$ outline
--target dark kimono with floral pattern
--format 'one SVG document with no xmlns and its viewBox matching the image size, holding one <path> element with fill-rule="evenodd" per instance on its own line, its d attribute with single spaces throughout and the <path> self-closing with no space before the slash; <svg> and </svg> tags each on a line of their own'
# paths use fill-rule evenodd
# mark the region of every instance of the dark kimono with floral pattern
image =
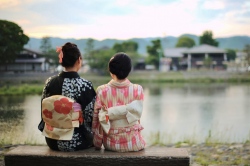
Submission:
<svg viewBox="0 0 250 166">
<path fill-rule="evenodd" d="M 70 98 L 74 100 L 81 105 L 84 119 L 84 123 L 79 126 L 79 128 L 74 128 L 74 133 L 72 139 L 68 141 L 58 140 L 51 139 L 46 137 L 46 142 L 49 147 L 54 150 L 67 151 L 75 151 L 87 148 L 92 146 L 93 140 L 93 134 L 91 130 L 92 126 L 92 120 L 96 95 L 95 91 L 91 82 L 80 77 L 77 72 L 66 72 L 62 71 L 59 75 L 48 78 L 43 89 L 42 100 L 47 97 L 54 95 L 62 95 Z M 44 122 L 42 119 L 38 127 L 39 131 L 43 131 L 44 126 Z"/>
</svg>

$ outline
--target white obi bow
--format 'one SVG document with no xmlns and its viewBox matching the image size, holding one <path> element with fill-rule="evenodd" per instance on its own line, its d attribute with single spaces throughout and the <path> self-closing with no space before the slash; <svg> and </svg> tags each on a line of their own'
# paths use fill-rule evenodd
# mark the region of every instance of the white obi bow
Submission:
<svg viewBox="0 0 250 166">
<path fill-rule="evenodd" d="M 136 100 L 128 104 L 119 106 L 111 107 L 105 110 L 106 109 L 102 109 L 100 110 L 98 115 L 100 123 L 105 133 L 108 134 L 111 127 L 125 127 L 130 126 L 134 124 L 140 120 L 142 114 L 143 108 L 143 101 L 141 100 Z"/>
</svg>

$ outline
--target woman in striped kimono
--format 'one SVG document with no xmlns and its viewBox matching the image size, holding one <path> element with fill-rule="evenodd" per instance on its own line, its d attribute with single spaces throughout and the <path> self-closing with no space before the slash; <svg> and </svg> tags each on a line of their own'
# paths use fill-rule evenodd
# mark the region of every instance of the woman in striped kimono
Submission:
<svg viewBox="0 0 250 166">
<path fill-rule="evenodd" d="M 103 145 L 106 150 L 108 150 L 120 152 L 137 151 L 144 149 L 145 145 L 145 142 L 141 134 L 141 131 L 143 128 L 140 123 L 140 118 L 142 113 L 143 89 L 140 85 L 131 83 L 127 78 L 131 70 L 131 60 L 127 54 L 123 53 L 118 53 L 110 59 L 109 66 L 109 71 L 112 79 L 109 83 L 99 86 L 96 91 L 96 100 L 94 110 L 92 129 L 94 133 L 94 145 L 98 150 Z"/>
</svg>

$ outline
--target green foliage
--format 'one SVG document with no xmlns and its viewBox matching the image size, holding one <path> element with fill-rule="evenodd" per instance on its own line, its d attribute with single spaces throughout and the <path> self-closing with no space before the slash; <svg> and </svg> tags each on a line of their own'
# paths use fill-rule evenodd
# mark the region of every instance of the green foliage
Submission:
<svg viewBox="0 0 250 166">
<path fill-rule="evenodd" d="M 115 45 L 111 48 L 113 49 L 104 49 L 94 50 L 94 40 L 92 39 L 88 39 L 87 44 L 86 42 L 85 52 L 84 56 L 90 67 L 93 71 L 97 71 L 100 75 L 107 74 L 108 72 L 108 63 L 110 59 L 115 53 L 120 52 L 124 52 L 130 56 L 133 65 L 135 64 L 140 56 L 137 52 L 138 45 L 136 42 L 130 41 L 124 42 L 119 44 L 119 43 L 113 44 Z"/>
<path fill-rule="evenodd" d="M 86 45 L 84 49 L 84 57 L 90 67 L 92 71 L 94 71 L 102 75 L 107 74 L 107 65 L 111 57 L 111 56 L 115 53 L 111 51 L 113 50 L 107 49 L 102 49 L 94 50 L 94 40 L 90 38 L 90 39 L 87 40 Z"/>
<path fill-rule="evenodd" d="M 47 54 L 46 57 L 52 60 L 52 63 L 56 65 L 59 65 L 59 61 L 58 54 L 55 49 L 50 49 Z"/>
<path fill-rule="evenodd" d="M 97 71 L 99 74 L 103 75 L 108 73 L 108 63 L 110 59 L 115 53 L 115 51 L 111 49 L 106 49 L 104 50 L 98 50 L 92 51 L 91 55 L 88 58 L 88 63 L 90 67 L 93 71 Z"/>
<path fill-rule="evenodd" d="M 176 44 L 176 47 L 186 47 L 190 48 L 194 46 L 195 45 L 195 41 L 191 38 L 186 36 L 183 36 L 179 38 Z"/>
<path fill-rule="evenodd" d="M 43 87 L 42 85 L 29 85 L 25 84 L 21 86 L 4 86 L 0 87 L 0 95 L 21 95 L 34 94 L 38 94 L 40 95 L 42 93 Z"/>
<path fill-rule="evenodd" d="M 88 58 L 94 50 L 94 40 L 90 38 L 90 39 L 87 40 L 84 50 L 84 56 L 87 60 Z"/>
<path fill-rule="evenodd" d="M 43 37 L 41 41 L 40 50 L 41 50 L 43 54 L 48 54 L 48 53 L 52 48 L 51 40 L 50 37 L 46 36 L 44 37 Z"/>
<path fill-rule="evenodd" d="M 24 34 L 22 29 L 21 28 L 21 27 L 16 24 L 15 23 L 4 20 L 0 20 L 0 59 L 0 64 L 10 63 L 14 61 L 19 53 L 22 51 L 24 45 L 28 43 L 29 39 L 29 37 Z"/>
<path fill-rule="evenodd" d="M 58 53 L 56 53 L 56 50 L 52 48 L 51 39 L 50 37 L 46 36 L 42 38 L 40 48 L 42 52 L 45 56 L 47 58 L 51 60 L 52 60 L 52 62 L 50 61 L 52 63 L 56 65 L 60 64 L 59 63 L 58 57 Z"/>
<path fill-rule="evenodd" d="M 249 67 L 250 65 L 250 44 L 247 44 L 244 49 L 244 52 L 248 53 L 247 54 L 246 60 L 247 60 Z"/>
<path fill-rule="evenodd" d="M 232 49 L 227 49 L 227 57 L 228 61 L 234 61 L 236 57 L 236 51 Z"/>
<path fill-rule="evenodd" d="M 138 46 L 138 44 L 136 42 L 132 41 L 126 41 L 122 43 L 115 43 L 113 47 L 112 47 L 115 52 L 127 52 L 125 53 L 130 52 L 137 52 Z"/>
<path fill-rule="evenodd" d="M 203 62 L 205 67 L 210 68 L 210 67 L 212 64 L 212 59 L 210 57 L 206 57 L 208 58 L 205 58 Z"/>
<path fill-rule="evenodd" d="M 214 38 L 213 40 L 213 35 L 212 31 L 204 31 L 202 35 L 202 37 L 201 35 L 199 39 L 200 45 L 202 44 L 206 44 L 214 46 L 219 46 L 219 44 Z"/>
<path fill-rule="evenodd" d="M 119 43 L 115 43 L 112 48 L 116 53 L 120 52 L 124 52 L 128 55 L 129 55 L 132 61 L 132 65 L 134 66 L 140 57 L 141 56 L 137 53 L 138 45 L 136 42 L 132 41 L 124 41 L 126 42 Z"/>
<path fill-rule="evenodd" d="M 146 63 L 149 64 L 155 65 L 156 68 L 159 68 L 159 58 L 163 56 L 162 53 L 163 53 L 161 43 L 162 42 L 158 39 L 151 41 L 152 42 L 152 46 L 147 46 L 147 50 L 148 56 L 146 60 Z"/>
</svg>

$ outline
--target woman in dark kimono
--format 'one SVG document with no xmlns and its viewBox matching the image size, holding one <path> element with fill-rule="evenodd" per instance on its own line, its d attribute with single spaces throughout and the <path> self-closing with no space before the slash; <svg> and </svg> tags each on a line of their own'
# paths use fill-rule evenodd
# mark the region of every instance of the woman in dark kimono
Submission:
<svg viewBox="0 0 250 166">
<path fill-rule="evenodd" d="M 91 82 L 80 77 L 77 72 L 81 68 L 82 64 L 82 58 L 79 50 L 75 44 L 71 43 L 67 43 L 61 47 L 57 48 L 57 52 L 59 53 L 59 61 L 65 70 L 61 72 L 57 75 L 51 77 L 47 79 L 44 87 L 42 97 L 42 101 L 47 98 L 54 95 L 60 95 L 64 96 L 73 100 L 80 105 L 80 112 L 82 119 L 82 123 L 80 123 L 79 127 L 73 127 L 73 135 L 71 140 L 59 140 L 50 138 L 45 136 L 46 142 L 49 147 L 53 150 L 66 151 L 75 151 L 85 149 L 91 147 L 93 142 L 93 135 L 91 130 L 92 124 L 92 119 L 96 94 Z M 45 119 L 42 115 L 42 119 L 38 127 L 39 130 L 43 132 L 44 128 L 47 126 Z M 41 114 L 43 114 L 45 110 L 41 110 Z M 50 111 L 46 110 L 47 114 Z"/>
</svg>

